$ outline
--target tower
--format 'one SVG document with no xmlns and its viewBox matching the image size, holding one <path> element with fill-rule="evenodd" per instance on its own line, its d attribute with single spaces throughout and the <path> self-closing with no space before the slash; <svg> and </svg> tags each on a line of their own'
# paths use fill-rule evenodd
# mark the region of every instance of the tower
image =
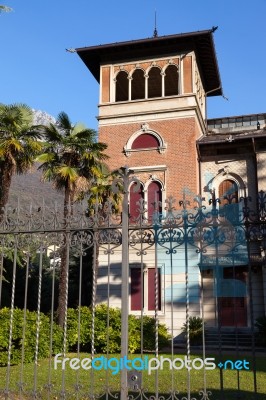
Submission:
<svg viewBox="0 0 266 400">
<path fill-rule="evenodd" d="M 221 95 L 221 84 L 213 40 L 213 30 L 203 31 L 138 40 L 77 49 L 78 54 L 100 85 L 99 119 L 99 140 L 108 144 L 109 165 L 112 170 L 126 165 L 133 169 L 143 184 L 143 196 L 149 205 L 152 201 L 154 189 L 162 189 L 163 197 L 171 194 L 180 200 L 184 188 L 195 194 L 199 194 L 199 169 L 197 159 L 196 141 L 206 130 L 206 97 Z"/>
</svg>

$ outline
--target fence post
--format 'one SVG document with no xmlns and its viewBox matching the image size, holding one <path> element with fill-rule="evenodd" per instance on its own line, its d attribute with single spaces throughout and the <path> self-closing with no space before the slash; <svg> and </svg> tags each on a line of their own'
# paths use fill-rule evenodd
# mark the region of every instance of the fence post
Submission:
<svg viewBox="0 0 266 400">
<path fill-rule="evenodd" d="M 123 183 L 124 193 L 122 207 L 122 272 L 121 276 L 122 280 L 121 289 L 121 358 L 127 357 L 128 353 L 128 319 L 129 283 L 129 231 L 128 233 L 129 226 L 128 203 L 129 199 L 129 195 L 128 191 L 129 187 L 129 170 L 126 168 L 122 168 L 123 172 Z M 120 386 L 121 400 L 126 400 L 128 395 L 127 382 L 127 369 L 123 368 L 121 371 L 120 380 Z"/>
</svg>

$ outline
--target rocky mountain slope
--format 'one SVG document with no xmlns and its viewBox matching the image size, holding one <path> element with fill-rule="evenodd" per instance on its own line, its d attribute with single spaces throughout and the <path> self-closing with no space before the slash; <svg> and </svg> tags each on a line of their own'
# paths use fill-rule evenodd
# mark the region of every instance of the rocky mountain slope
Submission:
<svg viewBox="0 0 266 400">
<path fill-rule="evenodd" d="M 21 175 L 16 175 L 13 177 L 9 199 L 9 203 L 12 207 L 16 207 L 19 202 L 23 207 L 27 206 L 31 203 L 38 206 L 43 204 L 44 201 L 47 206 L 52 206 L 56 202 L 63 205 L 63 193 L 58 192 L 53 188 L 52 183 L 46 182 L 42 182 L 41 175 L 43 174 L 38 169 L 37 163 L 27 174 Z M 45 112 L 38 110 L 34 110 L 34 124 L 40 124 L 45 125 L 51 123 L 55 123 L 55 118 Z"/>
</svg>

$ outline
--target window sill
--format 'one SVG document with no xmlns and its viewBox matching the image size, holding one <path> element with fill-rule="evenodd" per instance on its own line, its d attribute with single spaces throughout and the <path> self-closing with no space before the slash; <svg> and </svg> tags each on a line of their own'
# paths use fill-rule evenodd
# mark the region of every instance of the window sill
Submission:
<svg viewBox="0 0 266 400">
<path fill-rule="evenodd" d="M 155 314 L 155 310 L 151 310 L 149 311 L 143 311 L 142 315 L 145 316 L 154 316 Z M 130 315 L 139 316 L 141 316 L 141 310 L 129 310 Z M 158 310 L 158 316 L 161 317 L 165 316 L 165 315 L 164 311 L 160 310 L 159 312 Z"/>
<path fill-rule="evenodd" d="M 166 147 L 167 146 L 161 146 L 159 147 L 146 148 L 134 149 L 129 149 L 124 147 L 124 153 L 128 158 L 132 153 L 136 153 L 146 151 L 157 151 L 161 154 L 165 153 Z"/>
</svg>

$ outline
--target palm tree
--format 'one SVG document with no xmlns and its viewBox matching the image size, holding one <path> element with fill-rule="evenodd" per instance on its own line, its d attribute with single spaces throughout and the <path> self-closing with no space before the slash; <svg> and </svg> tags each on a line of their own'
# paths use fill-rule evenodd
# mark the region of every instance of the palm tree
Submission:
<svg viewBox="0 0 266 400">
<path fill-rule="evenodd" d="M 52 181 L 56 189 L 64 192 L 64 220 L 66 224 L 72 212 L 72 207 L 75 200 L 80 191 L 80 186 L 87 183 L 94 177 L 101 175 L 101 165 L 108 157 L 102 152 L 107 148 L 107 144 L 96 142 L 96 132 L 79 124 L 72 125 L 67 113 L 61 112 L 58 116 L 56 124 L 51 124 L 43 128 L 43 133 L 44 137 L 47 141 L 44 153 L 37 157 L 37 161 L 42 163 L 39 168 L 43 170 L 43 180 Z M 57 316 L 58 314 L 58 323 L 63 326 L 65 318 L 65 312 L 67 288 L 67 276 L 68 260 L 69 256 L 67 246 L 63 246 L 61 253 L 60 283 Z"/>
<path fill-rule="evenodd" d="M 98 210 L 102 218 L 106 218 L 107 216 L 105 206 L 108 200 L 112 202 L 112 209 L 115 215 L 119 213 L 121 206 L 123 188 L 119 181 L 117 191 L 114 191 L 112 185 L 113 181 L 117 178 L 119 178 L 118 172 L 114 171 L 110 173 L 108 168 L 104 165 L 102 165 L 101 174 L 96 177 L 90 186 L 90 195 L 88 201 L 88 209 L 90 214 L 94 213 L 95 206 L 97 203 L 102 205 L 102 208 Z"/>
<path fill-rule="evenodd" d="M 7 203 L 13 174 L 19 174 L 26 173 L 32 165 L 37 154 L 42 149 L 42 143 L 38 140 L 42 137 L 38 126 L 33 126 L 33 112 L 27 105 L 23 104 L 5 105 L 0 103 L 0 222 L 4 211 L 4 208 Z"/>
</svg>

